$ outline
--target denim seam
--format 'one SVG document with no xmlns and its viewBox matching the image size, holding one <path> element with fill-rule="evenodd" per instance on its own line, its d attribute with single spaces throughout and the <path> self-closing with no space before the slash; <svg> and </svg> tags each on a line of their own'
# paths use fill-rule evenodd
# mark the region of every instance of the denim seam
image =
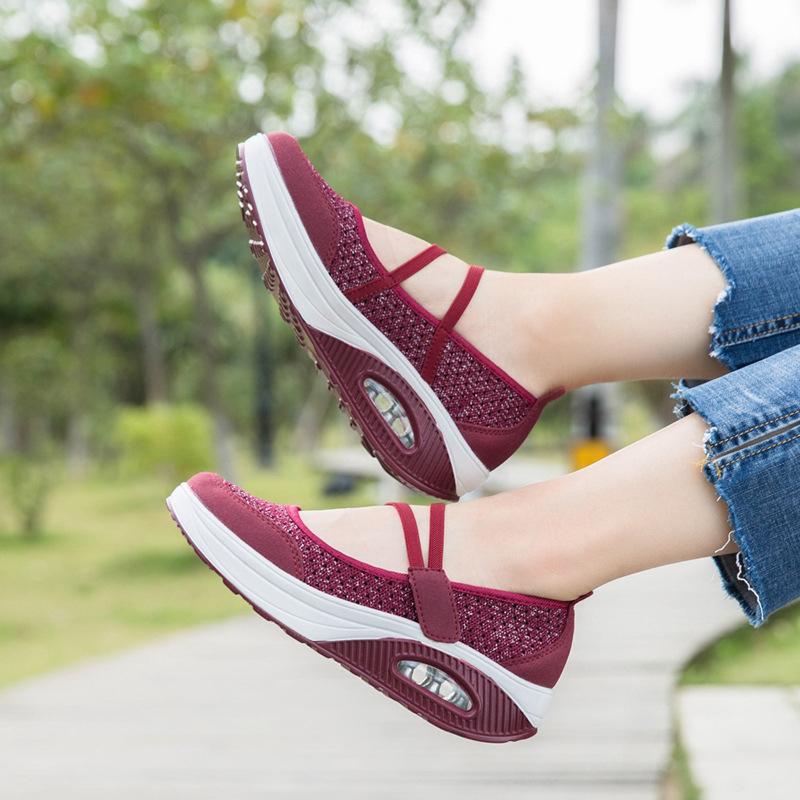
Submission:
<svg viewBox="0 0 800 800">
<path fill-rule="evenodd" d="M 730 347 L 748 343 L 773 336 L 800 329 L 800 322 L 782 327 L 769 330 L 762 333 L 753 333 L 752 335 L 744 337 L 732 337 L 730 341 L 724 341 L 725 334 L 729 333 L 731 329 L 727 329 L 716 337 L 721 346 Z M 753 323 L 754 326 L 762 323 Z"/>
<path fill-rule="evenodd" d="M 767 319 L 755 321 L 741 326 L 726 329 L 726 332 L 734 333 L 739 331 L 746 330 L 756 326 L 776 322 L 783 320 L 800 317 L 800 312 L 794 312 L 792 313 Z"/>
<path fill-rule="evenodd" d="M 687 387 L 679 386 L 673 396 L 702 417 L 708 426 L 703 442 L 706 457 L 703 467 L 703 472 L 709 483 L 713 487 L 718 499 L 725 503 L 730 527 L 727 541 L 734 540 L 739 547 L 740 556 L 736 562 L 738 570 L 735 578 L 727 576 L 722 566 L 723 560 L 728 557 L 715 554 L 715 560 L 722 575 L 722 585 L 727 594 L 736 600 L 752 625 L 757 627 L 763 624 L 766 618 L 765 612 L 768 590 L 754 565 L 745 529 L 740 524 L 733 497 L 729 491 L 729 474 L 725 475 L 719 464 L 710 451 L 710 440 L 717 429 L 712 420 L 696 402 L 696 398 Z M 755 604 L 748 601 L 748 591 L 755 599 Z"/>
<path fill-rule="evenodd" d="M 800 434 L 795 434 L 789 438 L 749 453 L 746 453 L 722 464 L 722 465 L 715 461 L 714 465 L 717 470 L 718 475 L 721 476 L 723 471 L 734 464 L 742 461 L 753 456 L 761 454 L 793 441 L 800 439 Z M 724 456 L 718 458 L 724 459 Z"/>
<path fill-rule="evenodd" d="M 727 442 L 745 435 L 753 431 L 771 424 L 788 418 L 800 414 L 800 409 L 795 409 L 795 410 L 785 413 L 777 417 L 771 418 L 731 435 L 712 444 L 715 448 L 721 446 Z"/>
</svg>

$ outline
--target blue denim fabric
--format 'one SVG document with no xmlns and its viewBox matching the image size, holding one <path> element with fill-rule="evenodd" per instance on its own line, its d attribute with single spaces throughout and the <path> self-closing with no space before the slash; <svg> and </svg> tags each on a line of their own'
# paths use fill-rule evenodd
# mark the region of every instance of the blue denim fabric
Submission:
<svg viewBox="0 0 800 800">
<path fill-rule="evenodd" d="M 800 345 L 711 381 L 692 387 L 681 384 L 676 395 L 686 411 L 695 410 L 709 423 L 706 441 L 705 474 L 729 509 L 733 539 L 739 544 L 740 554 L 716 557 L 725 587 L 739 600 L 752 624 L 760 625 L 769 614 L 800 596 Z"/>
<path fill-rule="evenodd" d="M 666 241 L 669 248 L 695 241 L 713 257 L 727 280 L 727 290 L 715 307 L 712 334 L 711 353 L 730 369 L 737 369 L 800 343 L 800 209 L 699 229 L 687 224 L 676 227 Z"/>
<path fill-rule="evenodd" d="M 741 552 L 715 558 L 727 591 L 738 600 L 752 624 L 760 626 L 771 613 L 800 597 L 800 211 L 793 211 L 698 230 L 686 224 L 675 229 L 667 241 L 668 248 L 696 240 L 713 258 L 727 279 L 727 287 L 716 304 L 712 329 L 712 354 L 733 371 L 719 378 L 695 386 L 682 381 L 676 392 L 680 413 L 698 412 L 708 423 L 704 473 L 728 507 L 733 537 Z"/>
</svg>

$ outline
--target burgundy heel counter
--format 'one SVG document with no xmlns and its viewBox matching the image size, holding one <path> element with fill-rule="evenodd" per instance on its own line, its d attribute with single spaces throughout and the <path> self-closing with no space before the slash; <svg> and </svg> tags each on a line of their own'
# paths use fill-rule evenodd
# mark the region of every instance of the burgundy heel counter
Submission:
<svg viewBox="0 0 800 800">
<path fill-rule="evenodd" d="M 323 181 L 294 137 L 285 132 L 277 132 L 266 135 L 269 142 L 285 183 L 306 230 L 324 266 L 329 267 L 335 253 L 338 237 L 338 226 L 335 212 L 323 188 Z"/>
<path fill-rule="evenodd" d="M 525 680 L 547 688 L 553 688 L 561 677 L 570 653 L 574 634 L 574 606 L 570 605 L 567 619 L 564 628 L 555 645 L 546 653 L 535 657 L 504 664 L 507 669 Z"/>
<path fill-rule="evenodd" d="M 511 429 L 494 429 L 486 427 L 468 424 L 459 424 L 458 428 L 469 446 L 488 470 L 493 470 L 508 459 L 521 445 L 527 437 L 535 421 L 526 419 Z"/>
<path fill-rule="evenodd" d="M 545 394 L 534 402 L 525 417 L 515 426 L 508 428 L 492 428 L 469 424 L 459 424 L 459 429 L 472 450 L 489 470 L 493 470 L 508 459 L 522 444 L 539 418 L 546 405 L 564 394 L 564 390 L 559 388 Z"/>
</svg>

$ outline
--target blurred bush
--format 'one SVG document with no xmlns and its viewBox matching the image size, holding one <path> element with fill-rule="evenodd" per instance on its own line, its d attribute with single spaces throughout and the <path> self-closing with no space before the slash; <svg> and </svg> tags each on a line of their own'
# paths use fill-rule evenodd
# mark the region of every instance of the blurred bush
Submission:
<svg viewBox="0 0 800 800">
<path fill-rule="evenodd" d="M 210 469 L 213 464 L 213 428 L 210 416 L 202 407 L 187 404 L 181 405 L 159 404 L 147 407 L 129 407 L 119 411 L 114 432 L 114 440 L 120 451 L 122 469 L 126 474 L 134 476 L 158 475 L 169 487 L 199 471 Z"/>
<path fill-rule="evenodd" d="M 17 532 L 26 539 L 40 538 L 44 530 L 43 523 L 49 495 L 57 483 L 58 464 L 40 453 L 36 456 L 11 455 L 6 458 L 0 463 L 0 469 L 8 505 L 12 512 Z"/>
<path fill-rule="evenodd" d="M 60 466 L 56 442 L 68 435 L 69 421 L 78 418 L 73 414 L 74 386 L 71 354 L 60 339 L 48 331 L 38 332 L 30 331 L 10 339 L 0 347 L 0 375 L 6 377 L 2 384 L 2 396 L 5 402 L 7 447 L 0 460 L 0 469 L 6 503 L 11 512 L 15 529 L 28 539 L 41 536 L 49 496 L 57 481 Z"/>
</svg>

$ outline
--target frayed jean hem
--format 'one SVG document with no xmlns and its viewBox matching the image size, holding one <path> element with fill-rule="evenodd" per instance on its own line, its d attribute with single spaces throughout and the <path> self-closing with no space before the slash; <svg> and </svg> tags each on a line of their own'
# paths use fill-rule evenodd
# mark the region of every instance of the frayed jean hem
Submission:
<svg viewBox="0 0 800 800">
<path fill-rule="evenodd" d="M 725 255 L 717 245 L 713 236 L 708 234 L 704 230 L 687 223 L 683 223 L 675 228 L 667 238 L 665 246 L 669 249 L 686 244 L 695 243 L 703 249 L 716 263 L 722 273 L 725 280 L 725 286 L 716 299 L 713 310 L 713 320 L 708 332 L 711 336 L 709 355 L 716 359 L 730 370 L 738 368 L 736 362 L 724 345 L 720 333 L 724 328 L 720 310 L 728 299 L 735 287 L 735 280 L 732 269 Z"/>
</svg>

